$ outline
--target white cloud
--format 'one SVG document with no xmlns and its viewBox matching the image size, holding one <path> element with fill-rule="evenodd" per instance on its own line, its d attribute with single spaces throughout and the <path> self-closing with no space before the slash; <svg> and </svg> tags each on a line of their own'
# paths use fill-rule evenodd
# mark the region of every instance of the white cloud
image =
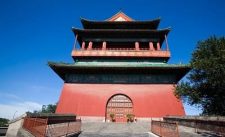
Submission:
<svg viewBox="0 0 225 137">
<path fill-rule="evenodd" d="M 3 118 L 12 119 L 13 117 L 15 118 L 23 114 L 28 111 L 32 112 L 35 110 L 39 110 L 42 108 L 42 104 L 40 104 L 36 102 L 32 101 L 32 99 L 29 99 L 30 101 L 21 95 L 19 96 L 15 94 L 12 93 L 14 92 L 5 92 L 0 90 L 0 98 L 1 96 L 0 103 L 0 119 L 1 117 Z M 41 86 L 30 86 L 30 89 L 27 91 L 37 92 L 46 91 L 55 91 L 52 89 L 47 87 Z M 18 90 L 17 92 L 19 92 Z M 35 96 L 34 94 L 33 96 Z"/>
<path fill-rule="evenodd" d="M 41 104 L 34 102 L 30 101 L 26 101 L 24 102 L 20 102 L 8 104 L 0 104 L 0 117 L 6 118 L 8 119 L 12 119 L 13 117 L 17 117 L 23 114 L 28 111 L 40 110 L 42 106 Z"/>
<path fill-rule="evenodd" d="M 23 99 L 21 98 L 16 95 L 8 93 L 0 93 L 0 96 L 8 99 L 11 100 L 21 101 Z"/>
</svg>

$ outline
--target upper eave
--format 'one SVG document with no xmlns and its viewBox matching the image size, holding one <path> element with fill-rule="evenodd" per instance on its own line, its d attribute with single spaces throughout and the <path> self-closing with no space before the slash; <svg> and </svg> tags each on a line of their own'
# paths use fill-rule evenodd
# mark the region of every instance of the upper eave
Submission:
<svg viewBox="0 0 225 137">
<path fill-rule="evenodd" d="M 95 21 L 82 18 L 81 17 L 81 22 L 83 26 L 84 29 L 157 29 L 159 25 L 160 21 L 160 18 L 155 19 L 151 20 L 143 21 Z"/>
<path fill-rule="evenodd" d="M 152 33 L 156 33 L 154 34 L 161 33 L 167 33 L 165 34 L 170 33 L 168 32 L 172 29 L 170 27 L 162 29 L 155 30 L 151 29 L 143 29 L 145 30 L 139 29 L 132 30 L 128 29 L 106 29 L 108 30 L 104 29 L 81 29 L 73 27 L 72 26 L 72 30 L 75 34 L 88 32 L 89 33 L 124 33 L 122 32 L 127 33 L 146 33 L 144 34 Z"/>
<path fill-rule="evenodd" d="M 85 73 L 89 72 L 94 73 L 107 73 L 110 71 L 114 72 L 115 73 L 121 72 L 123 73 L 127 73 L 131 72 L 131 74 L 135 73 L 159 73 L 159 72 L 163 74 L 173 74 L 177 76 L 177 81 L 178 81 L 191 69 L 189 65 L 180 64 L 176 64 L 156 63 L 108 63 L 92 63 L 94 62 L 88 63 L 89 62 L 83 63 L 76 63 L 72 64 L 62 63 L 48 62 L 48 64 L 65 82 L 65 75 L 69 73 L 81 73 L 79 72 Z"/>
<path fill-rule="evenodd" d="M 159 39 L 159 43 L 163 43 L 166 34 L 167 36 L 169 32 L 170 32 L 171 28 L 167 28 L 158 30 L 146 30 L 136 29 L 132 30 L 128 29 L 84 29 L 72 28 L 72 30 L 74 33 L 74 35 L 78 35 L 78 39 L 80 46 L 83 40 L 84 42 L 86 38 L 87 39 L 90 40 L 91 38 L 96 39 L 102 39 L 102 40 L 110 38 L 119 38 L 121 39 L 126 38 L 131 38 L 146 39 L 144 38 L 153 39 Z"/>
</svg>

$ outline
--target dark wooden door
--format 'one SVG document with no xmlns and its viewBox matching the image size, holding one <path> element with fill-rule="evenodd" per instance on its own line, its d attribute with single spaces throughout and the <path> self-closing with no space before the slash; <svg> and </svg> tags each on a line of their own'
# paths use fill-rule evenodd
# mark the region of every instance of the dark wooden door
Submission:
<svg viewBox="0 0 225 137">
<path fill-rule="evenodd" d="M 106 119 L 112 121 L 112 117 L 111 119 L 110 115 L 114 115 L 115 122 L 126 122 L 127 120 L 127 114 L 133 114 L 133 106 L 132 102 L 127 96 L 120 94 L 118 95 L 116 95 L 109 99 L 106 109 Z"/>
</svg>

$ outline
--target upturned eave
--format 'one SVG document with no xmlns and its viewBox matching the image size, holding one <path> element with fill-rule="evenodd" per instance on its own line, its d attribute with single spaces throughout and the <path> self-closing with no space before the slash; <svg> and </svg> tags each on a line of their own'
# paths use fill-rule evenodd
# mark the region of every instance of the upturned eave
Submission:
<svg viewBox="0 0 225 137">
<path fill-rule="evenodd" d="M 65 82 L 65 76 L 66 74 L 83 73 L 105 73 L 107 74 L 108 72 L 133 74 L 134 73 L 155 73 L 159 74 L 164 73 L 165 75 L 167 74 L 171 74 L 176 75 L 178 81 L 190 71 L 190 65 L 184 64 L 176 64 L 156 63 L 110 63 L 112 62 L 106 63 L 91 62 L 77 63 L 70 64 L 68 63 L 64 63 L 48 62 L 48 64 Z"/>
<path fill-rule="evenodd" d="M 138 21 L 98 21 L 90 20 L 82 18 L 81 17 L 81 22 L 83 26 L 84 29 L 157 29 L 159 25 L 160 21 L 160 18 L 152 19 L 154 20 Z"/>
</svg>

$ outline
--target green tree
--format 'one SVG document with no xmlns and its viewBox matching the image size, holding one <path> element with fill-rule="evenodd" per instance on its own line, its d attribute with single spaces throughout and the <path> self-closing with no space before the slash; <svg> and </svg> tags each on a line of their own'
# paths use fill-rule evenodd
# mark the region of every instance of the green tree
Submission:
<svg viewBox="0 0 225 137">
<path fill-rule="evenodd" d="M 0 127 L 4 127 L 8 126 L 8 124 L 9 120 L 4 118 L 0 118 Z"/>
<path fill-rule="evenodd" d="M 28 112 L 30 111 L 26 112 L 30 114 L 35 114 L 48 113 L 55 113 L 57 105 L 57 103 L 55 104 L 42 105 L 42 109 L 40 110 L 35 110 L 32 112 Z"/>
<path fill-rule="evenodd" d="M 225 37 L 218 38 L 214 36 L 204 41 L 198 42 L 196 49 L 193 53 L 190 63 L 192 69 L 189 74 L 186 80 L 177 85 L 175 92 L 175 95 L 182 98 L 185 101 L 192 105 L 200 105 L 203 111 L 203 115 L 221 115 L 225 116 Z"/>
<path fill-rule="evenodd" d="M 51 104 L 47 105 L 43 105 L 42 108 L 41 113 L 55 113 L 57 104 Z"/>
</svg>

